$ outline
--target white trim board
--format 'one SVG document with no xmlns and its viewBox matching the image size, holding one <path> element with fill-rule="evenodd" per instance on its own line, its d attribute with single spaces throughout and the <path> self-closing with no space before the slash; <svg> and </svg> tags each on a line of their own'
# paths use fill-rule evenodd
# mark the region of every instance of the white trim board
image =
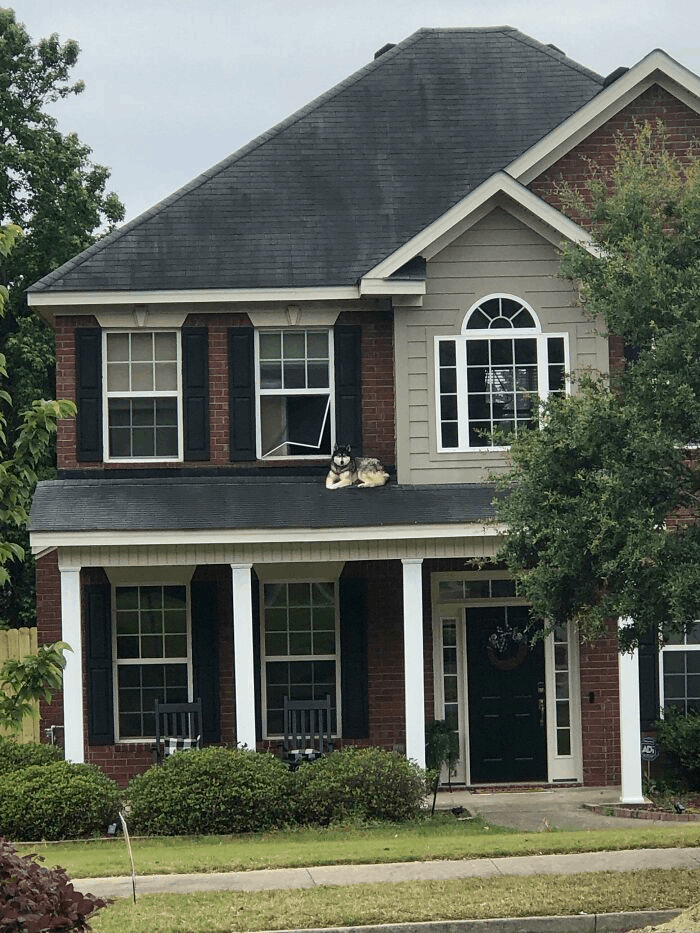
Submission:
<svg viewBox="0 0 700 933">
<path fill-rule="evenodd" d="M 354 300 L 360 295 L 358 286 L 330 286 L 326 287 L 243 289 L 200 289 L 133 291 L 126 290 L 112 291 L 62 291 L 28 292 L 27 297 L 29 306 L 51 308 L 65 307 L 69 309 L 82 306 L 126 305 L 142 304 L 219 303 L 226 302 L 233 303 L 271 301 L 334 300 Z"/>
<path fill-rule="evenodd" d="M 700 112 L 700 78 L 681 65 L 661 50 L 653 51 L 561 124 L 506 167 L 508 173 L 524 185 L 528 184 L 565 154 L 654 84 L 658 84 L 693 109 Z"/>
<path fill-rule="evenodd" d="M 361 283 L 361 291 L 366 281 L 374 288 L 377 280 L 386 279 L 414 257 L 420 255 L 427 259 L 432 258 L 484 214 L 489 201 L 504 195 L 538 219 L 559 233 L 562 238 L 578 243 L 595 255 L 596 251 L 589 233 L 525 187 L 505 172 L 497 172 L 444 214 L 367 273 Z"/>
<path fill-rule="evenodd" d="M 310 529 L 306 528 L 260 529 L 155 530 L 30 532 L 32 552 L 39 553 L 48 548 L 102 546 L 116 548 L 137 545 L 165 546 L 181 545 L 274 544 L 283 543 L 349 542 L 358 540 L 410 540 L 496 537 L 507 532 L 504 524 L 468 523 L 463 524 L 406 526 L 387 526 Z"/>
</svg>

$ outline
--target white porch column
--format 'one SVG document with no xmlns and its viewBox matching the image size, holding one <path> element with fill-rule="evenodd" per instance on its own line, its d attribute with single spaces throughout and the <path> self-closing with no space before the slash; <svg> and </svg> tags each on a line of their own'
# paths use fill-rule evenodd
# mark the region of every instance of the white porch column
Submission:
<svg viewBox="0 0 700 933">
<path fill-rule="evenodd" d="M 66 760 L 78 763 L 85 762 L 85 746 L 83 696 L 83 663 L 81 621 L 80 580 L 80 570 L 75 568 L 67 569 L 60 568 L 60 577 L 62 640 L 69 644 L 72 650 L 66 652 L 66 664 L 63 675 L 64 744 Z"/>
<path fill-rule="evenodd" d="M 256 745 L 253 631 L 251 574 L 252 564 L 231 564 L 232 588 L 235 692 L 237 741 L 239 745 L 244 744 L 255 751 Z"/>
<path fill-rule="evenodd" d="M 635 649 L 632 653 L 619 654 L 620 741 L 621 759 L 621 802 L 629 804 L 645 802 L 642 790 L 642 774 L 640 736 L 639 676 L 638 653 Z M 619 619 L 619 628 L 623 629 L 629 622 L 625 619 Z"/>
<path fill-rule="evenodd" d="M 406 757 L 425 768 L 425 725 L 424 692 L 422 569 L 422 559 L 402 559 L 403 573 L 404 662 L 405 680 Z"/>
</svg>

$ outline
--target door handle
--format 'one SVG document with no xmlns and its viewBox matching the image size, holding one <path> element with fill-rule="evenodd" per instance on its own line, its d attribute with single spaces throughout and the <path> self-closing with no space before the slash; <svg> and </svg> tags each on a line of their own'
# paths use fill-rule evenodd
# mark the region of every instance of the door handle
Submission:
<svg viewBox="0 0 700 933">
<path fill-rule="evenodd" d="M 540 697 L 538 701 L 538 705 L 540 716 L 540 726 L 544 727 L 545 723 L 545 703 L 544 698 Z"/>
</svg>

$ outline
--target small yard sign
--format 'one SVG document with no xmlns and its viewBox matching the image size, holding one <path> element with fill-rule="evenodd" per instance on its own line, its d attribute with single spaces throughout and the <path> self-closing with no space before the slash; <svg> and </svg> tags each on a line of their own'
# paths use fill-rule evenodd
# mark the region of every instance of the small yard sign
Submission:
<svg viewBox="0 0 700 933">
<path fill-rule="evenodd" d="M 660 755 L 657 743 L 655 739 L 651 737 L 643 737 L 641 740 L 641 760 L 649 762 L 656 760 Z"/>
</svg>

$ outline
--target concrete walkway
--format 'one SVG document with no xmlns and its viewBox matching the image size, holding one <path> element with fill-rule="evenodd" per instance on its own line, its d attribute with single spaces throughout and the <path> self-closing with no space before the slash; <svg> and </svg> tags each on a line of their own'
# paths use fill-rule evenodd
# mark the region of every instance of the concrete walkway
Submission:
<svg viewBox="0 0 700 933">
<path fill-rule="evenodd" d="M 580 830 L 584 829 L 627 828 L 646 830 L 650 825 L 649 821 L 602 815 L 591 811 L 592 806 L 620 806 L 620 787 L 559 787 L 507 792 L 484 793 L 464 791 L 442 791 L 438 794 L 437 808 L 445 810 L 461 806 L 471 814 L 478 814 L 498 825 L 526 831 L 541 831 L 553 828 Z"/>
<path fill-rule="evenodd" d="M 205 891 L 253 891 L 312 888 L 320 886 L 434 880 L 448 880 L 516 875 L 523 876 L 594 872 L 639 870 L 653 868 L 700 868 L 700 848 L 678 848 L 674 849 L 643 849 L 626 851 L 475 859 L 448 861 L 408 862 L 364 865 L 343 865 L 233 872 L 137 876 L 135 893 L 189 893 Z M 129 897 L 133 894 L 131 877 L 72 879 L 76 889 L 103 897 Z"/>
</svg>

